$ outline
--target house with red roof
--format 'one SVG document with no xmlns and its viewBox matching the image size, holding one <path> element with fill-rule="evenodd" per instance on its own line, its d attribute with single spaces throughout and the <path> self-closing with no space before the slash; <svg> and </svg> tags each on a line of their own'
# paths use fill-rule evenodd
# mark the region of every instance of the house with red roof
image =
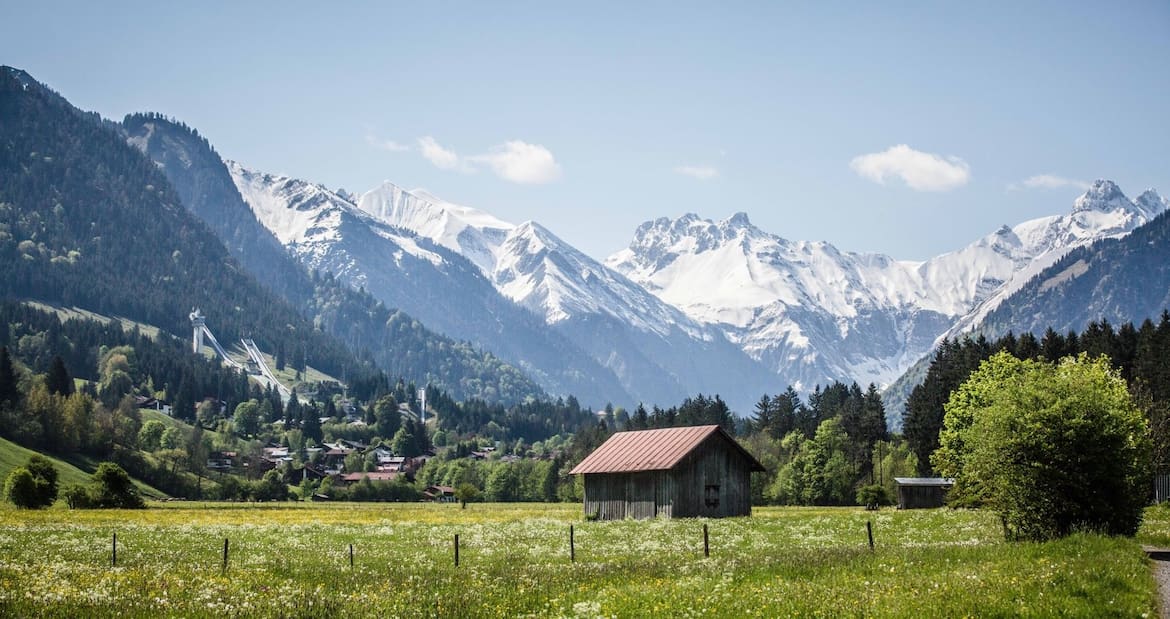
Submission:
<svg viewBox="0 0 1170 619">
<path fill-rule="evenodd" d="M 602 519 L 747 516 L 751 514 L 750 473 L 766 469 L 719 425 L 709 425 L 624 432 L 615 433 L 569 473 L 584 475 L 584 514 Z"/>
</svg>

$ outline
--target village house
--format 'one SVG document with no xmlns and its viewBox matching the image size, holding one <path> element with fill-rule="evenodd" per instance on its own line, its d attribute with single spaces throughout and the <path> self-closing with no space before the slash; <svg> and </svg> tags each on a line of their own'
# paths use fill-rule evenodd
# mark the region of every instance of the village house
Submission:
<svg viewBox="0 0 1170 619">
<path fill-rule="evenodd" d="M 392 481 L 402 476 L 402 473 L 383 471 L 373 471 L 369 472 L 360 472 L 346 473 L 336 477 L 337 481 L 340 486 L 346 486 L 360 482 L 364 479 L 368 479 L 372 482 L 379 482 Z"/>
<path fill-rule="evenodd" d="M 234 462 L 237 458 L 237 452 L 231 451 L 221 451 L 210 454 L 207 463 L 207 468 L 212 470 L 223 471 L 231 470 Z"/>
<path fill-rule="evenodd" d="M 428 486 L 423 492 L 425 499 L 430 501 L 444 503 L 451 503 L 456 502 L 455 490 L 452 486 L 437 485 Z"/>
<path fill-rule="evenodd" d="M 718 425 L 709 425 L 624 432 L 615 433 L 569 473 L 584 475 L 584 508 L 586 515 L 605 520 L 631 518 L 725 517 L 751 515 L 750 473 L 765 470 L 761 464 Z"/>
</svg>

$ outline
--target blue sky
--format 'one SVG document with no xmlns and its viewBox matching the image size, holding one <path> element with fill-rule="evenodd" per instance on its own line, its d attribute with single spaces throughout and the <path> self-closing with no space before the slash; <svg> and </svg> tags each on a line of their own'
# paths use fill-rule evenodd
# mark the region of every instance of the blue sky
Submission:
<svg viewBox="0 0 1170 619">
<path fill-rule="evenodd" d="M 387 179 L 519 222 L 533 218 L 598 259 L 626 245 L 639 222 L 691 212 L 717 220 L 744 210 L 759 227 L 790 239 L 830 241 L 845 251 L 879 251 L 903 259 L 921 259 L 959 247 L 1003 225 L 1068 210 L 1086 181 L 1109 177 L 1132 197 L 1151 186 L 1170 196 L 1170 2 L 1115 3 L 1032 2 L 744 3 L 269 3 L 115 3 L 117 7 L 44 1 L 0 8 L 0 63 L 21 67 L 83 108 L 117 119 L 132 111 L 157 111 L 197 128 L 225 156 L 266 172 L 283 173 L 360 193 Z"/>
</svg>

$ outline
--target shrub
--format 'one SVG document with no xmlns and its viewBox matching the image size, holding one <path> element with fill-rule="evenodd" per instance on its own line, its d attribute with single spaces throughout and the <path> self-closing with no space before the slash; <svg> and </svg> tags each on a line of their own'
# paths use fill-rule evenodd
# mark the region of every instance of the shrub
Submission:
<svg viewBox="0 0 1170 619">
<path fill-rule="evenodd" d="M 882 506 L 891 504 L 891 499 L 886 489 L 880 484 L 864 485 L 858 490 L 856 498 L 857 502 L 866 507 L 867 510 L 875 510 Z"/>
<path fill-rule="evenodd" d="M 14 469 L 9 475 L 4 486 L 5 498 L 19 507 L 29 509 L 37 509 L 50 506 L 57 499 L 58 491 L 57 470 L 49 460 L 38 454 L 33 454 L 25 466 Z"/>
<path fill-rule="evenodd" d="M 252 497 L 258 501 L 283 501 L 288 499 L 288 487 L 278 471 L 274 470 L 270 470 L 264 474 L 263 478 L 254 483 L 252 487 Z"/>
<path fill-rule="evenodd" d="M 89 487 L 76 484 L 70 484 L 64 488 L 61 494 L 70 509 L 88 509 L 93 507 L 92 501 L 90 496 Z"/>
<path fill-rule="evenodd" d="M 58 472 L 50 460 L 38 454 L 34 454 L 29 459 L 26 467 L 32 476 L 36 485 L 36 491 L 37 507 L 49 507 L 56 501 L 58 494 Z"/>
<path fill-rule="evenodd" d="M 36 483 L 31 473 L 25 467 L 17 467 L 11 471 L 6 480 L 4 490 L 6 499 L 18 507 L 28 509 L 35 509 L 41 506 L 38 501 L 38 497 Z"/>
<path fill-rule="evenodd" d="M 146 507 L 144 502 L 126 471 L 113 462 L 102 462 L 93 476 L 94 482 L 89 491 L 92 506 L 99 508 L 111 508 L 140 509 Z"/>
</svg>

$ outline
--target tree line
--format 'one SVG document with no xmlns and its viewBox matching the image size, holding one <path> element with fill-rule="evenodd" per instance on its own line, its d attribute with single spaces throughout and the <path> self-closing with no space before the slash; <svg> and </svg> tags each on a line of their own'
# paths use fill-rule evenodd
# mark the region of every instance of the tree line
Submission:
<svg viewBox="0 0 1170 619">
<path fill-rule="evenodd" d="M 1062 335 L 1050 328 L 1039 338 L 1028 332 L 1017 336 L 1010 333 L 992 342 L 981 336 L 959 340 L 945 340 L 935 352 L 925 378 L 910 394 L 903 417 L 903 433 L 916 458 L 918 474 L 934 474 L 930 456 L 939 446 L 939 434 L 944 418 L 944 407 L 951 394 L 985 361 L 997 352 L 1006 351 L 1018 359 L 1054 361 L 1084 353 L 1091 357 L 1106 356 L 1124 379 L 1138 404 L 1144 410 L 1153 433 L 1155 466 L 1160 470 L 1170 469 L 1170 312 L 1163 311 L 1157 323 L 1147 318 L 1137 327 L 1128 322 L 1116 328 L 1107 321 L 1092 322 L 1080 333 L 1072 331 Z"/>
</svg>

